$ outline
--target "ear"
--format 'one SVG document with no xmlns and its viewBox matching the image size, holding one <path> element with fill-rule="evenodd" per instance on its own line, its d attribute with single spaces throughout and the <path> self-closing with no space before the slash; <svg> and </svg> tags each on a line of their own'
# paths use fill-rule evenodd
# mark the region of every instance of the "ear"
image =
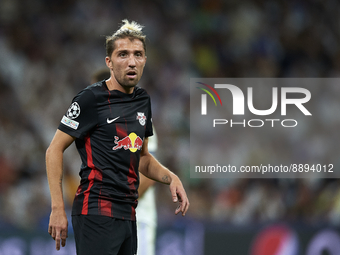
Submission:
<svg viewBox="0 0 340 255">
<path fill-rule="evenodd" d="M 111 71 L 112 67 L 112 63 L 111 59 L 107 56 L 106 58 L 105 56 L 105 61 L 107 66 Z"/>
</svg>

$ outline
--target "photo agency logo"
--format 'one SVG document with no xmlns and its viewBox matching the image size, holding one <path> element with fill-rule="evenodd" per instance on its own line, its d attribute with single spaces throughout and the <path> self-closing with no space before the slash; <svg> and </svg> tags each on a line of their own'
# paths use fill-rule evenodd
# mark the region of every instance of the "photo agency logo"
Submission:
<svg viewBox="0 0 340 255">
<path fill-rule="evenodd" d="M 268 125 L 274 127 L 279 125 L 283 127 L 296 127 L 299 121 L 295 118 L 287 118 L 288 107 L 292 111 L 295 106 L 295 111 L 297 110 L 304 116 L 312 116 L 312 114 L 307 108 L 305 104 L 311 100 L 311 94 L 308 89 L 300 87 L 280 86 L 276 87 L 267 83 L 262 85 L 262 91 L 265 86 L 266 95 L 258 92 L 259 86 L 250 86 L 244 85 L 240 86 L 228 83 L 218 78 L 219 81 L 208 84 L 209 82 L 200 82 L 195 81 L 196 88 L 202 91 L 200 103 L 201 116 L 207 116 L 213 113 L 215 117 L 212 120 L 211 124 L 214 128 L 222 125 L 226 125 L 230 127 L 241 127 L 260 128 Z M 255 93 L 259 102 L 263 101 L 272 104 L 264 109 L 260 109 L 255 106 Z M 209 99 L 214 102 L 215 107 L 209 107 Z M 230 113 L 232 113 L 232 118 L 227 118 Z M 246 118 L 246 116 L 256 116 L 253 118 Z M 197 87 L 197 84 L 205 86 Z M 269 116 L 275 114 L 275 118 Z M 222 97 L 227 94 L 227 98 Z M 208 94 L 211 98 L 207 97 Z M 217 112 L 219 116 L 216 116 Z M 218 99 L 218 104 L 216 99 Z"/>
<path fill-rule="evenodd" d="M 200 89 L 205 92 L 208 93 L 206 94 L 202 94 L 201 97 L 201 113 L 202 115 L 206 115 L 207 113 L 207 95 L 208 94 L 210 96 L 215 104 L 216 107 L 217 105 L 216 101 L 213 95 L 208 90 L 201 87 L 195 87 L 199 89 Z M 200 82 L 196 82 L 198 83 L 205 86 L 206 87 L 212 91 L 217 97 L 219 101 L 221 106 L 222 106 L 222 102 L 220 97 L 216 90 L 214 88 L 207 84 Z"/>
<path fill-rule="evenodd" d="M 335 162 L 338 162 L 339 148 L 335 138 L 337 134 L 334 127 L 340 122 L 339 107 L 340 83 L 339 79 L 307 78 L 190 78 L 190 177 L 195 178 L 328 178 L 340 177 L 340 171 L 336 171 Z"/>
</svg>

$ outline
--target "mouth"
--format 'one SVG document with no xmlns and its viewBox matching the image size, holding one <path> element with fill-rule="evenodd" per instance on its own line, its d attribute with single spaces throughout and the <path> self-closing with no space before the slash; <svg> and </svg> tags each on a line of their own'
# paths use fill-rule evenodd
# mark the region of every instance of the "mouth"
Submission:
<svg viewBox="0 0 340 255">
<path fill-rule="evenodd" d="M 131 79 L 132 79 L 136 78 L 137 74 L 137 72 L 135 71 L 128 71 L 127 73 L 127 77 Z"/>
</svg>

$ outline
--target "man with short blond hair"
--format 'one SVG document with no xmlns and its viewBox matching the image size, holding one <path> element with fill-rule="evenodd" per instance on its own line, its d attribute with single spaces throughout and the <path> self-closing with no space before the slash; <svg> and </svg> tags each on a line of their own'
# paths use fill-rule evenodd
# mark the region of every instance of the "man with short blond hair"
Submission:
<svg viewBox="0 0 340 255">
<path fill-rule="evenodd" d="M 137 205 L 139 179 L 138 170 L 149 178 L 169 185 L 173 201 L 180 203 L 174 213 L 182 212 L 183 217 L 188 209 L 189 203 L 186 193 L 180 180 L 177 176 L 157 161 L 148 151 L 148 137 L 153 135 L 150 97 L 145 90 L 137 86 L 142 75 L 146 60 L 145 36 L 142 32 L 142 26 L 136 23 L 125 20 L 120 29 L 106 40 L 106 47 L 107 55 L 105 59 L 106 64 L 110 71 L 110 78 L 93 84 L 80 92 L 74 98 L 71 105 L 63 117 L 56 133 L 46 153 L 46 167 L 51 196 L 52 206 L 48 231 L 56 243 L 56 249 L 60 250 L 60 243 L 64 247 L 67 236 L 67 220 L 62 193 L 62 171 L 63 154 L 68 146 L 75 142 L 82 161 L 80 172 L 81 180 L 74 201 L 72 211 L 72 220 L 75 236 L 77 254 L 86 255 L 135 255 L 137 250 L 135 209 Z"/>
</svg>

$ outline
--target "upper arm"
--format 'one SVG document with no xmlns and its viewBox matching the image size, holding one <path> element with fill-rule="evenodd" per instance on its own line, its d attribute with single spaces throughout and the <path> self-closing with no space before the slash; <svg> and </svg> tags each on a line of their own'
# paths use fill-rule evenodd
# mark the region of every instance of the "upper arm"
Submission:
<svg viewBox="0 0 340 255">
<path fill-rule="evenodd" d="M 149 166 L 150 161 L 150 157 L 151 155 L 148 150 L 148 137 L 145 137 L 143 143 L 141 150 L 140 156 L 139 171 L 145 175 L 147 176 L 147 170 Z"/>
<path fill-rule="evenodd" d="M 71 136 L 64 132 L 58 129 L 57 130 L 54 137 L 53 138 L 49 147 L 47 150 L 47 152 L 52 150 L 53 151 L 59 151 L 63 152 L 72 144 L 75 139 L 75 137 Z"/>
<path fill-rule="evenodd" d="M 98 123 L 98 116 L 97 111 L 96 98 L 92 90 L 86 89 L 77 94 L 73 99 L 71 105 L 66 112 L 61 121 L 59 125 L 58 129 L 74 137 L 80 138 L 85 137 L 87 133 L 95 127 Z"/>
<path fill-rule="evenodd" d="M 145 137 L 143 143 L 141 150 L 140 157 L 141 155 L 141 159 L 143 156 L 147 156 L 149 154 L 148 147 L 148 137 Z"/>
</svg>

